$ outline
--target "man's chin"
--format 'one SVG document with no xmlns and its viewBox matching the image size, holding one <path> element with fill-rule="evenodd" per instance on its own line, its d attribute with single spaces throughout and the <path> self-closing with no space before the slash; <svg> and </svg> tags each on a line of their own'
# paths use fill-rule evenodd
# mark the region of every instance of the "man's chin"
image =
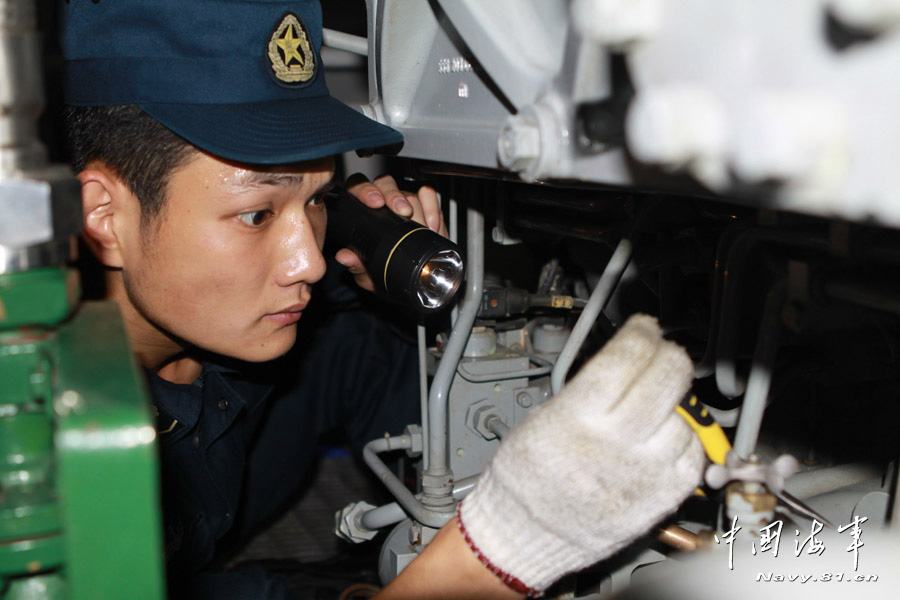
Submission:
<svg viewBox="0 0 900 600">
<path fill-rule="evenodd" d="M 264 340 L 246 344 L 239 347 L 231 348 L 222 353 L 228 357 L 247 362 L 260 363 L 271 361 L 281 357 L 291 349 L 296 339 L 296 326 L 283 327 L 276 335 L 269 336 Z"/>
</svg>

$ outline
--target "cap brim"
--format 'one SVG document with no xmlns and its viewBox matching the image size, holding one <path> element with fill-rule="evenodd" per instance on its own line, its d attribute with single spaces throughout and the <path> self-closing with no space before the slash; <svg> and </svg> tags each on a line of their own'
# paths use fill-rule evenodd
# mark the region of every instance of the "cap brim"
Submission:
<svg viewBox="0 0 900 600">
<path fill-rule="evenodd" d="M 141 108 L 164 125 L 208 153 L 231 161 L 260 164 L 279 164 L 311 160 L 354 150 L 398 151 L 403 139 L 398 131 L 373 121 L 330 96 L 315 97 L 242 104 L 218 104 L 214 105 L 159 103 L 140 103 Z"/>
</svg>

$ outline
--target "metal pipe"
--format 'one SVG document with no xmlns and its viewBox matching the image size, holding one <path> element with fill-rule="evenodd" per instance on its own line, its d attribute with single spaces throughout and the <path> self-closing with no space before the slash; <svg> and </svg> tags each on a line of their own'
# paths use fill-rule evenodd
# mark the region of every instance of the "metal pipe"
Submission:
<svg viewBox="0 0 900 600">
<path fill-rule="evenodd" d="M 504 373 L 480 374 L 473 373 L 466 368 L 464 363 L 460 363 L 457 369 L 458 374 L 468 381 L 475 383 L 481 383 L 513 379 L 534 377 L 544 375 L 552 371 L 553 363 L 534 354 L 529 354 L 529 359 L 534 362 L 540 365 L 539 367 Z"/>
<path fill-rule="evenodd" d="M 372 531 L 400 522 L 408 517 L 406 511 L 396 501 L 370 510 L 358 516 L 358 524 L 365 529 Z M 480 477 L 480 473 L 454 482 L 452 494 L 454 499 L 458 501 L 462 499 L 471 492 Z M 438 513 L 443 515 L 446 513 Z"/>
<path fill-rule="evenodd" d="M 890 525 L 895 532 L 900 528 L 900 473 L 898 473 L 898 466 L 895 464 L 893 471 L 894 481 L 892 486 L 893 492 L 892 496 L 890 498 L 890 506 L 888 518 Z"/>
<path fill-rule="evenodd" d="M 787 294 L 787 280 L 780 280 L 772 288 L 768 294 L 759 330 L 751 368 L 734 442 L 734 450 L 740 458 L 747 460 L 755 449 L 769 393 L 781 329 L 781 317 Z"/>
<path fill-rule="evenodd" d="M 44 108 L 43 75 L 40 38 L 37 28 L 37 3 L 32 1 L 6 1 L 0 2 L 0 174 L 14 176 L 20 170 L 38 169 L 46 165 L 46 152 L 38 135 L 38 116 Z"/>
<path fill-rule="evenodd" d="M 808 499 L 831 492 L 869 480 L 881 478 L 885 472 L 883 468 L 873 464 L 858 462 L 800 472 L 787 479 L 785 483 L 785 490 L 801 499 Z"/>
<path fill-rule="evenodd" d="M 377 455 L 382 452 L 394 450 L 407 449 L 412 447 L 412 438 L 408 433 L 399 436 L 379 438 L 366 444 L 363 450 L 363 459 L 370 468 L 389 490 L 406 512 L 415 520 L 429 527 L 441 528 L 452 517 L 452 513 L 434 511 L 427 508 L 420 502 L 390 470 Z M 384 522 L 385 514 L 379 514 L 376 518 L 380 521 Z M 390 513 L 386 508 L 385 513 Z"/>
<path fill-rule="evenodd" d="M 740 417 L 741 412 L 740 407 L 736 407 L 728 409 L 720 409 L 703 403 L 703 406 L 720 426 L 727 428 L 730 428 L 736 426 Z"/>
<path fill-rule="evenodd" d="M 428 441 L 429 467 L 425 473 L 441 476 L 449 472 L 447 440 L 447 410 L 449 389 L 482 301 L 484 270 L 484 216 L 473 208 L 468 208 L 467 213 L 467 258 L 466 293 L 460 307 L 459 315 L 454 324 L 433 380 L 429 396 L 428 411 Z"/>
<path fill-rule="evenodd" d="M 428 440 L 428 422 L 427 418 L 428 402 L 427 369 L 426 363 L 427 359 L 427 350 L 426 329 L 424 325 L 417 325 L 417 343 L 419 370 L 420 404 L 420 420 L 422 424 L 422 430 L 423 440 Z M 428 468 L 429 462 L 428 452 L 423 453 L 423 468 Z"/>
<path fill-rule="evenodd" d="M 458 205 L 456 200 L 455 183 L 455 179 L 451 179 L 450 187 L 451 197 L 449 201 L 449 237 L 452 242 L 459 244 L 459 228 Z M 451 309 L 451 323 L 455 323 L 458 317 L 459 309 L 459 305 L 456 302 Z M 423 413 L 423 420 L 425 415 Z M 427 462 L 425 466 L 427 467 Z"/>
<path fill-rule="evenodd" d="M 551 372 L 551 386 L 553 394 L 557 394 L 565 382 L 567 374 L 591 328 L 607 303 L 630 261 L 633 251 L 633 246 L 629 239 L 623 238 L 619 242 L 592 294 L 563 348 Z"/>
<path fill-rule="evenodd" d="M 738 234 L 744 231 L 745 226 L 741 223 L 734 223 L 725 229 L 719 239 L 716 251 L 712 277 L 711 306 L 707 345 L 703 357 L 695 366 L 694 377 L 698 379 L 712 375 L 715 371 L 716 345 L 718 333 L 719 320 L 718 318 L 722 295 L 721 291 L 726 277 L 725 262 L 727 254 Z"/>
<path fill-rule="evenodd" d="M 657 539 L 662 542 L 678 550 L 688 552 L 699 550 L 700 544 L 700 538 L 697 534 L 679 526 L 673 524 L 657 530 Z"/>
<path fill-rule="evenodd" d="M 401 521 L 407 518 L 407 514 L 397 502 L 393 502 L 373 509 L 359 515 L 358 520 L 358 525 L 367 530 L 374 531 Z"/>
<path fill-rule="evenodd" d="M 510 428 L 498 415 L 489 415 L 485 421 L 486 428 L 497 436 L 501 440 L 505 438 L 510 432 Z"/>
<path fill-rule="evenodd" d="M 368 56 L 368 42 L 367 38 L 346 33 L 327 28 L 323 28 L 323 44 L 324 46 L 346 51 L 355 54 L 363 56 Z"/>
<path fill-rule="evenodd" d="M 455 500 L 460 500 L 470 493 L 480 478 L 480 474 L 476 474 L 459 480 L 454 483 L 453 490 L 453 496 Z"/>
<path fill-rule="evenodd" d="M 737 236 L 729 251 L 724 272 L 721 307 L 716 345 L 716 382 L 720 392 L 726 397 L 734 398 L 743 394 L 746 388 L 745 380 L 737 374 L 736 356 L 738 345 L 738 336 L 737 331 L 740 321 L 737 314 L 740 304 L 740 278 L 743 271 L 740 267 L 754 248 L 761 243 L 779 244 L 814 250 L 828 250 L 828 241 L 805 232 L 764 229 L 746 230 Z"/>
</svg>

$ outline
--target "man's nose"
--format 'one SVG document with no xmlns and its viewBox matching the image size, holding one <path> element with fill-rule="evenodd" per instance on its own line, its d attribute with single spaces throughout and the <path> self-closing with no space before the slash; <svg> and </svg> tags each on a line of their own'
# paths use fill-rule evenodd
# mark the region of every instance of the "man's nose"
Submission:
<svg viewBox="0 0 900 600">
<path fill-rule="evenodd" d="M 298 283 L 314 283 L 324 276 L 326 268 L 326 262 L 320 249 L 312 223 L 304 216 L 293 219 L 289 222 L 283 235 L 279 254 L 280 258 L 275 278 L 278 285 L 288 286 Z"/>
</svg>

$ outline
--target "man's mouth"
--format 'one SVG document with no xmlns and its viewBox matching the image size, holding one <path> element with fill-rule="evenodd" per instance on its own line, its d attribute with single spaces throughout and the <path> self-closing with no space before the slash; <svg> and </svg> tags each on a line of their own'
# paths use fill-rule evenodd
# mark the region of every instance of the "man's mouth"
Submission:
<svg viewBox="0 0 900 600">
<path fill-rule="evenodd" d="M 278 312 L 265 315 L 265 319 L 281 324 L 292 324 L 297 322 L 302 315 L 302 311 L 306 308 L 306 303 L 301 303 L 286 308 Z"/>
</svg>

